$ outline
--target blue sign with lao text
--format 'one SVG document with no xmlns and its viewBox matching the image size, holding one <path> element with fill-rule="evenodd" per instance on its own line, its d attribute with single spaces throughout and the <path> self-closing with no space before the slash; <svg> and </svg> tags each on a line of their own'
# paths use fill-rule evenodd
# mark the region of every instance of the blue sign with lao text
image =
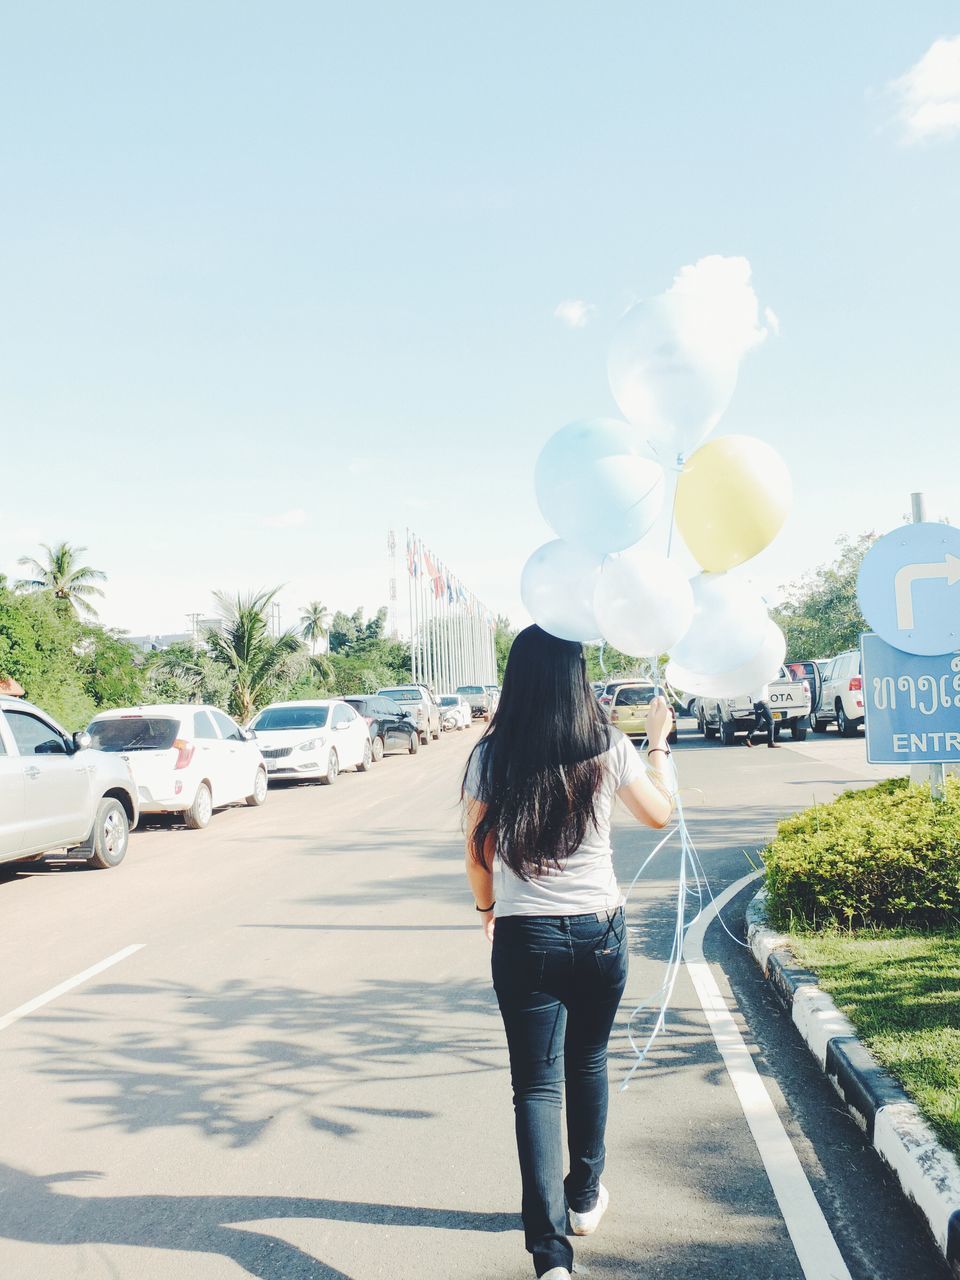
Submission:
<svg viewBox="0 0 960 1280">
<path fill-rule="evenodd" d="M 869 626 L 887 643 L 905 652 L 924 655 L 941 654 L 960 650 L 960 530 L 944 524 L 923 522 L 904 526 L 878 539 L 865 555 L 859 574 L 857 589 L 861 610 Z"/>
<path fill-rule="evenodd" d="M 873 763 L 917 763 L 960 762 L 960 652 L 928 656 L 908 654 L 888 644 L 877 634 L 865 634 L 861 638 L 867 760 Z"/>
</svg>

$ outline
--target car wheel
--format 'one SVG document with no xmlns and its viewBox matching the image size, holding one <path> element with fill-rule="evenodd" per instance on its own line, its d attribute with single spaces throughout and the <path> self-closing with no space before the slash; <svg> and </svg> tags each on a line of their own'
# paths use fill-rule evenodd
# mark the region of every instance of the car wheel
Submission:
<svg viewBox="0 0 960 1280">
<path fill-rule="evenodd" d="M 815 733 L 820 733 L 826 731 L 826 722 L 819 719 L 812 710 L 809 716 L 809 728 Z"/>
<path fill-rule="evenodd" d="M 105 798 L 98 806 L 93 833 L 92 845 L 93 851 L 89 861 L 95 866 L 104 869 L 115 867 L 124 859 L 129 839 L 129 824 L 125 810 L 120 802 L 112 798 Z"/>
<path fill-rule="evenodd" d="M 363 754 L 361 761 L 356 767 L 357 772 L 364 773 L 369 771 L 372 763 L 372 746 L 369 737 L 364 745 Z"/>
<path fill-rule="evenodd" d="M 339 762 L 337 754 L 335 750 L 331 749 L 329 754 L 327 770 L 324 776 L 320 780 L 323 785 L 332 785 L 335 783 L 339 773 Z"/>
<path fill-rule="evenodd" d="M 266 770 L 260 766 L 257 770 L 255 779 L 253 792 L 245 798 L 245 804 L 251 807 L 258 807 L 263 805 L 267 799 L 268 785 Z"/>
<path fill-rule="evenodd" d="M 422 731 L 419 735 L 420 745 L 425 746 L 430 745 L 430 737 L 429 732 L 423 733 Z"/>
<path fill-rule="evenodd" d="M 700 728 L 703 735 L 707 740 L 714 740 L 717 735 L 716 726 L 707 721 L 706 717 L 701 706 L 699 717 Z"/>
<path fill-rule="evenodd" d="M 192 805 L 184 812 L 184 820 L 187 827 L 194 830 L 199 830 L 205 828 L 211 820 L 213 808 L 211 791 L 207 783 L 203 782 L 199 785 Z"/>
<path fill-rule="evenodd" d="M 837 725 L 839 733 L 844 737 L 851 737 L 856 735 L 857 729 L 856 723 L 851 723 L 845 712 L 842 703 L 838 701 L 837 706 Z"/>
<path fill-rule="evenodd" d="M 678 731 L 675 729 L 668 734 L 667 741 L 669 745 L 675 745 L 678 740 Z"/>
<path fill-rule="evenodd" d="M 408 750 L 411 755 L 417 754 L 420 746 L 420 740 L 418 734 L 413 734 L 410 737 Z"/>
<path fill-rule="evenodd" d="M 440 732 L 439 728 L 431 733 L 434 740 L 439 740 L 440 736 Z"/>
<path fill-rule="evenodd" d="M 374 762 L 380 762 L 383 758 L 385 749 L 383 737 L 377 736 L 373 739 L 372 746 L 372 757 Z"/>
<path fill-rule="evenodd" d="M 736 734 L 734 723 L 725 719 L 719 714 L 718 732 L 721 745 L 726 746 L 734 745 Z"/>
<path fill-rule="evenodd" d="M 799 721 L 794 721 L 791 727 L 791 734 L 794 741 L 804 741 L 807 736 L 807 726 Z"/>
</svg>

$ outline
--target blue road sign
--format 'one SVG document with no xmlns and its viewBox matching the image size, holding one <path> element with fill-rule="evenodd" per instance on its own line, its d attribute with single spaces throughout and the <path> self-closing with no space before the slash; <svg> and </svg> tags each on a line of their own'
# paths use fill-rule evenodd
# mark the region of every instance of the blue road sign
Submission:
<svg viewBox="0 0 960 1280">
<path fill-rule="evenodd" d="M 865 634 L 861 638 L 867 760 L 873 763 L 917 763 L 960 762 L 960 652 L 937 655 L 912 655 L 890 646 L 877 634 Z"/>
<path fill-rule="evenodd" d="M 947 525 L 924 522 L 904 526 L 880 538 L 865 555 L 858 579 L 858 594 L 861 610 L 870 627 L 889 644 L 907 653 L 926 655 L 944 654 L 960 649 L 960 530 Z"/>
</svg>

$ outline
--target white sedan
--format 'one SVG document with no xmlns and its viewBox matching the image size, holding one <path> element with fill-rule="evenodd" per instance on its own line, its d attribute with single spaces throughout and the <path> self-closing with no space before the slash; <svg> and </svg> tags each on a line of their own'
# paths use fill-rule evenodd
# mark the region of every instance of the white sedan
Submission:
<svg viewBox="0 0 960 1280">
<path fill-rule="evenodd" d="M 241 802 L 251 806 L 263 805 L 267 795 L 267 774 L 264 760 L 251 735 L 217 707 L 191 704 L 162 704 L 107 711 L 94 718 L 88 729 L 94 748 L 119 754 L 128 764 L 138 791 L 141 813 L 181 813 L 188 827 L 201 830 L 209 824 L 214 808 Z"/>
<path fill-rule="evenodd" d="M 263 709 L 250 723 L 249 728 L 254 734 L 272 780 L 308 779 L 331 785 L 344 768 L 354 768 L 359 772 L 366 772 L 372 764 L 372 746 L 366 721 L 346 702 L 334 699 L 274 703 Z"/>
</svg>

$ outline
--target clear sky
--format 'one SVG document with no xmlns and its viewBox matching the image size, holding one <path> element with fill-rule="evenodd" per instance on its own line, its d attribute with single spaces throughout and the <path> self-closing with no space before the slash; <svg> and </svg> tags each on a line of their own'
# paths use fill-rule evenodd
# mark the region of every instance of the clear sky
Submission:
<svg viewBox="0 0 960 1280">
<path fill-rule="evenodd" d="M 718 431 L 757 433 L 783 452 L 792 468 L 797 498 L 788 528 L 754 567 L 769 588 L 829 558 L 836 537 L 899 524 L 913 489 L 927 490 L 932 512 L 960 522 L 960 72 L 952 88 L 952 44 L 903 81 L 937 39 L 960 35 L 958 3 L 612 3 L 356 4 L 174 0 L 160 4 L 37 2 L 7 7 L 0 53 L 0 571 L 16 576 L 15 560 L 42 540 L 79 542 L 110 578 L 102 620 L 135 632 L 181 630 L 188 612 L 209 608 L 209 591 L 282 584 L 285 622 L 311 597 L 345 609 L 386 601 L 386 529 L 411 526 L 490 607 L 523 622 L 517 582 L 525 556 L 550 535 L 533 501 L 532 465 L 548 434 L 572 419 L 615 413 L 604 370 L 612 326 L 631 299 L 663 291 L 681 266 L 713 252 L 748 257 L 760 303 L 775 310 L 782 331 L 746 357 L 736 396 Z"/>
</svg>

